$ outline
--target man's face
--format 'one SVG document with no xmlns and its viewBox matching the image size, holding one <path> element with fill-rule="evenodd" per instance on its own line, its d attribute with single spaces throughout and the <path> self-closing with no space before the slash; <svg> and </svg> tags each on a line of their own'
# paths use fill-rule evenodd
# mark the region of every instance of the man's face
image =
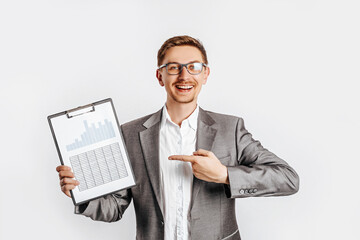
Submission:
<svg viewBox="0 0 360 240">
<path fill-rule="evenodd" d="M 191 75 L 184 66 L 180 74 L 176 75 L 172 75 L 168 74 L 165 67 L 157 71 L 156 75 L 161 86 L 165 86 L 165 89 L 167 93 L 167 101 L 183 104 L 190 103 L 196 103 L 198 95 L 200 92 L 202 85 L 206 83 L 209 72 L 209 68 L 204 66 L 201 73 L 197 75 Z M 195 62 L 199 62 L 203 63 L 203 59 L 200 51 L 196 47 L 190 46 L 176 46 L 171 48 L 167 51 L 162 64 L 172 63 L 176 63 L 185 64 Z"/>
</svg>

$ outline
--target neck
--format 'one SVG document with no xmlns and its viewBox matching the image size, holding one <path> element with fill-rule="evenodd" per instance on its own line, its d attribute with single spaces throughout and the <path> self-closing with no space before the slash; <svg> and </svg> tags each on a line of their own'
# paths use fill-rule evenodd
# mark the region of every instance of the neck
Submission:
<svg viewBox="0 0 360 240">
<path fill-rule="evenodd" d="M 181 126 L 182 121 L 186 119 L 193 113 L 197 106 L 197 105 L 196 101 L 189 103 L 174 103 L 170 101 L 167 101 L 166 103 L 167 111 L 172 121 L 176 124 L 180 126 Z"/>
</svg>

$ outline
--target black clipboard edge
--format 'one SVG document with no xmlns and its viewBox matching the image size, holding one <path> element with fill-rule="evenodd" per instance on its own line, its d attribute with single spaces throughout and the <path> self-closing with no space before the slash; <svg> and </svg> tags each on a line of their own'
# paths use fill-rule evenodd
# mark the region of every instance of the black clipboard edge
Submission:
<svg viewBox="0 0 360 240">
<path fill-rule="evenodd" d="M 108 98 L 93 103 L 81 106 L 64 111 L 54 114 L 50 115 L 47 117 L 48 121 L 51 131 L 56 147 L 57 151 L 61 164 L 62 165 L 64 165 L 60 150 L 55 134 L 53 127 L 51 123 L 51 119 L 57 117 L 85 108 L 92 106 L 94 107 L 101 104 L 108 102 L 111 104 L 119 131 L 119 133 L 121 137 L 123 146 L 125 150 L 125 152 L 130 164 L 130 168 L 135 184 L 127 187 L 128 188 L 125 188 L 110 192 L 97 197 L 86 200 L 87 201 L 76 202 L 72 190 L 70 190 L 71 197 L 74 205 L 78 206 L 85 203 L 95 199 L 101 198 L 102 197 L 122 190 L 131 188 L 135 186 L 136 186 L 136 181 L 134 173 L 132 167 L 131 161 L 129 157 L 125 143 L 124 137 L 123 137 L 121 125 L 119 123 L 115 108 L 113 103 L 112 98 Z"/>
</svg>

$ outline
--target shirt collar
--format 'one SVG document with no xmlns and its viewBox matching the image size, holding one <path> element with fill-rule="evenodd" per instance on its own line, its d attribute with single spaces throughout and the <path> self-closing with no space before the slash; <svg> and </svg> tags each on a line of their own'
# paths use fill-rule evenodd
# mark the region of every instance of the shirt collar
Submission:
<svg viewBox="0 0 360 240">
<path fill-rule="evenodd" d="M 197 124 L 199 112 L 199 107 L 198 104 L 193 112 L 187 119 L 183 120 L 182 124 L 184 124 L 186 121 L 192 129 L 196 131 L 197 129 Z M 167 121 L 172 123 L 174 124 L 169 115 L 167 110 L 166 103 L 163 108 L 162 115 L 161 126 L 162 128 Z"/>
</svg>

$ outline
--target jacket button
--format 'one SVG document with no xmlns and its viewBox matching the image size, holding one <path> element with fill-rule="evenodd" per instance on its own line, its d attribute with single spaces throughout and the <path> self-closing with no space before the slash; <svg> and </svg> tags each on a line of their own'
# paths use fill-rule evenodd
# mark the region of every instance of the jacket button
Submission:
<svg viewBox="0 0 360 240">
<path fill-rule="evenodd" d="M 162 227 L 164 224 L 164 222 L 162 220 L 161 223 Z"/>
<path fill-rule="evenodd" d="M 245 193 L 244 189 L 240 189 L 239 192 L 240 194 L 244 194 Z"/>
<path fill-rule="evenodd" d="M 258 191 L 255 187 L 253 190 L 253 193 L 256 193 Z"/>
</svg>

